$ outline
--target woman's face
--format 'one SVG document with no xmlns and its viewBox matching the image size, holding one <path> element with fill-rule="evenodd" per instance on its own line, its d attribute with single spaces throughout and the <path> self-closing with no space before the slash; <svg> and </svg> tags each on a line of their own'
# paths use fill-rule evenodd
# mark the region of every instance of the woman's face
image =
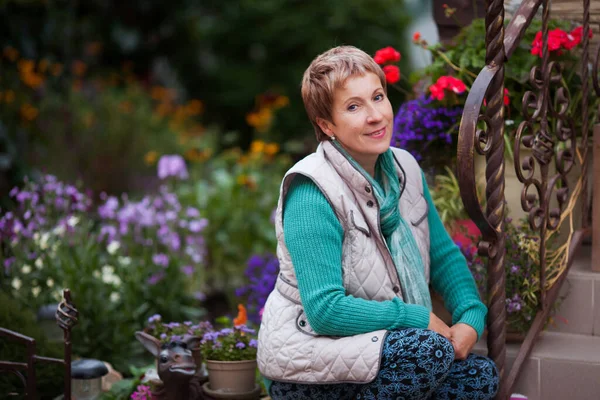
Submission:
<svg viewBox="0 0 600 400">
<path fill-rule="evenodd" d="M 391 105 L 377 75 L 373 73 L 352 76 L 347 79 L 344 86 L 335 90 L 332 111 L 332 123 L 323 121 L 329 131 L 323 130 L 328 134 L 333 134 L 350 155 L 368 171 L 372 173 L 378 156 L 389 149 L 391 139 L 393 122 L 393 113 Z"/>
</svg>

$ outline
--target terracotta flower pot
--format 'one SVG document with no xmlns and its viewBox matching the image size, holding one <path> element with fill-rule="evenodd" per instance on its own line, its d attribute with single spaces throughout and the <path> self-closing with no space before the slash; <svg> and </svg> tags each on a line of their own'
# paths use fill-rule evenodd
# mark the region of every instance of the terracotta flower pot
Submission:
<svg viewBox="0 0 600 400">
<path fill-rule="evenodd" d="M 228 393 L 245 393 L 254 391 L 256 387 L 256 376 L 257 360 L 231 361 L 223 361 L 205 360 L 206 365 L 209 377 L 209 386 L 212 391 L 218 391 Z"/>
</svg>

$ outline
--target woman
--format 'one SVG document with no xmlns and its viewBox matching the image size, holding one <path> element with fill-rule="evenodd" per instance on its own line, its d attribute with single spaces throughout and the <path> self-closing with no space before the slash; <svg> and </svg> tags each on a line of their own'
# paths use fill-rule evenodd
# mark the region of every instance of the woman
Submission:
<svg viewBox="0 0 600 400">
<path fill-rule="evenodd" d="M 275 288 L 266 303 L 259 335 L 258 366 L 267 381 L 272 399 L 402 399 L 451 398 L 488 399 L 494 396 L 498 386 L 497 370 L 490 359 L 469 353 L 482 333 L 487 310 L 481 300 L 464 258 L 445 230 L 433 205 L 421 168 L 408 152 L 390 147 L 393 113 L 386 91 L 385 75 L 369 55 L 354 47 L 341 45 L 317 57 L 305 72 L 301 90 L 304 103 L 320 144 L 317 150 L 291 168 L 283 179 L 276 218 L 280 272 Z M 431 312 L 428 282 L 442 295 L 453 318 L 452 326 L 447 325 Z"/>
</svg>

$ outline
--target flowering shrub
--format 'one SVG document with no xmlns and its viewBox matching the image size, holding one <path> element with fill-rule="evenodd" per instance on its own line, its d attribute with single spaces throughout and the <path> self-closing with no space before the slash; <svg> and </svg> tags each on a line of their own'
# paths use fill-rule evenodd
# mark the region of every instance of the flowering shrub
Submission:
<svg viewBox="0 0 600 400">
<path fill-rule="evenodd" d="M 238 325 L 231 328 L 224 328 L 219 331 L 208 332 L 204 334 L 201 344 L 202 353 L 205 360 L 224 361 L 233 361 L 252 360 L 256 358 L 257 346 L 256 331 L 244 325 Z"/>
<path fill-rule="evenodd" d="M 135 330 L 150 314 L 159 313 L 173 319 L 186 320 L 199 315 L 200 310 L 190 307 L 196 302 L 187 291 L 193 283 L 192 277 L 198 275 L 204 253 L 204 240 L 201 233 L 206 224 L 196 209 L 182 207 L 177 197 L 165 188 L 157 196 L 147 196 L 137 203 L 123 196 L 123 204 L 116 198 L 107 196 L 97 210 L 92 205 L 89 194 L 74 186 L 59 181 L 53 176 L 47 175 L 38 180 L 27 182 L 22 189 L 15 188 L 10 193 L 16 204 L 15 209 L 4 213 L 0 219 L 1 260 L 5 271 L 0 277 L 0 288 L 8 293 L 23 306 L 35 312 L 41 305 L 58 302 L 63 287 L 71 288 L 74 303 L 83 318 L 77 329 L 77 339 L 73 343 L 75 353 L 84 357 L 92 357 L 109 361 L 123 370 L 138 349 L 131 339 Z"/>
<path fill-rule="evenodd" d="M 389 46 L 382 49 L 378 50 L 375 54 L 373 58 L 376 63 L 382 66 L 383 71 L 385 75 L 387 83 L 391 84 L 395 84 L 399 81 L 401 76 L 399 67 L 392 64 L 399 62 L 401 58 L 401 54 L 397 50 Z"/>
<path fill-rule="evenodd" d="M 239 297 L 245 298 L 248 306 L 249 314 L 249 319 L 256 324 L 260 324 L 261 317 L 263 308 L 268 296 L 273 289 L 279 272 L 279 261 L 275 255 L 269 253 L 263 256 L 259 255 L 254 255 L 248 260 L 246 270 L 244 274 L 249 282 L 236 290 L 235 294 Z"/>
<path fill-rule="evenodd" d="M 548 49 L 550 54 L 561 55 L 563 50 L 571 50 L 577 46 L 582 42 L 583 32 L 583 26 L 578 26 L 569 33 L 559 28 L 549 30 L 548 35 Z M 541 57 L 543 56 L 543 38 L 542 31 L 538 31 L 531 45 L 531 54 Z M 592 35 L 592 32 L 590 28 L 588 35 L 591 39 Z"/>
<path fill-rule="evenodd" d="M 463 109 L 461 105 L 448 106 L 437 103 L 430 96 L 422 95 L 417 98 L 403 103 L 396 114 L 394 121 L 394 129 L 392 139 L 392 145 L 407 150 L 418 160 L 422 162 L 425 169 L 429 166 L 440 167 L 450 163 L 454 156 L 453 152 L 447 150 L 456 144 L 455 134 L 462 114 Z"/>
<path fill-rule="evenodd" d="M 152 395 L 150 386 L 144 385 L 138 385 L 135 392 L 133 393 L 132 394 L 130 398 L 133 400 L 152 400 Z"/>
</svg>

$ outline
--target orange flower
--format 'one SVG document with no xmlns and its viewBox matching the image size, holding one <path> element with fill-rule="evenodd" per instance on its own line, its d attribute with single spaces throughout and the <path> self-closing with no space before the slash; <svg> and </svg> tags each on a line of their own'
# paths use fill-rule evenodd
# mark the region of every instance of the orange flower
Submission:
<svg viewBox="0 0 600 400">
<path fill-rule="evenodd" d="M 418 32 L 414 32 L 413 37 L 413 42 L 418 43 L 420 41 L 421 37 L 421 36 L 420 32 L 416 31 Z"/>
<path fill-rule="evenodd" d="M 234 326 L 246 325 L 247 321 L 247 313 L 246 309 L 242 304 L 238 304 L 238 313 L 237 317 L 233 320 Z"/>
</svg>

